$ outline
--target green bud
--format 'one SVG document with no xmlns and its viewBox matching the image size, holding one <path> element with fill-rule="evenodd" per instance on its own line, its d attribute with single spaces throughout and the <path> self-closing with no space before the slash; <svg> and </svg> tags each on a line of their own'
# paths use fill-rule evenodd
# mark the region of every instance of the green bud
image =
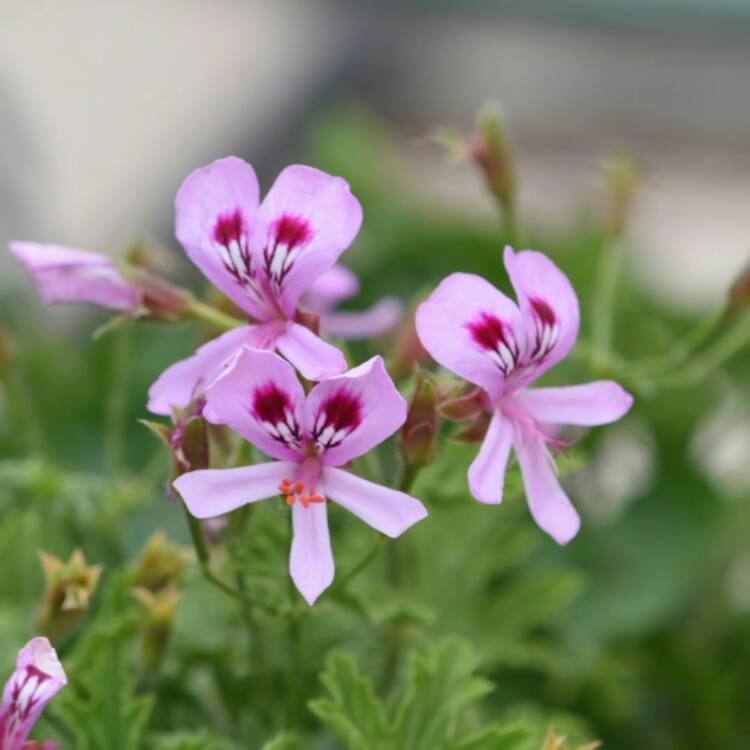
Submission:
<svg viewBox="0 0 750 750">
<path fill-rule="evenodd" d="M 623 234 L 629 222 L 638 189 L 643 181 L 642 175 L 633 157 L 628 152 L 615 152 L 604 158 L 602 165 L 602 171 L 605 181 L 608 194 L 609 206 L 609 227 L 614 236 L 618 237 Z"/>
<path fill-rule="evenodd" d="M 166 587 L 178 583 L 186 566 L 193 558 L 193 554 L 190 549 L 171 542 L 162 531 L 157 531 L 149 539 L 144 547 L 136 566 L 134 574 L 134 582 L 137 587 L 155 593 Z"/>
<path fill-rule="evenodd" d="M 139 622 L 140 636 L 140 656 L 143 667 L 150 671 L 157 671 L 162 664 L 173 628 L 176 608 L 181 597 L 180 591 L 174 586 L 170 586 L 155 594 L 146 588 L 136 588 L 131 592 L 141 605 L 144 616 Z"/>
<path fill-rule="evenodd" d="M 429 465 L 434 458 L 439 421 L 437 409 L 437 387 L 433 379 L 418 368 L 415 374 L 414 391 L 408 408 L 407 417 L 401 432 L 400 449 L 405 462 L 408 466 L 419 467 Z"/>
<path fill-rule="evenodd" d="M 478 137 L 471 150 L 472 155 L 482 171 L 488 188 L 507 214 L 513 214 L 517 187 L 516 171 L 507 123 L 502 108 L 497 101 L 488 101 L 481 107 L 477 116 Z"/>
</svg>

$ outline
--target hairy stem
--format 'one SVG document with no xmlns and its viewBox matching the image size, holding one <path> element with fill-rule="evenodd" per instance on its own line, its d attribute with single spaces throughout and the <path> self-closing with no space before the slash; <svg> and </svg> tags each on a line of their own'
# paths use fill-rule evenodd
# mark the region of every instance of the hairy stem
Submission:
<svg viewBox="0 0 750 750">
<path fill-rule="evenodd" d="M 183 312 L 184 317 L 206 323 L 217 329 L 224 331 L 229 331 L 244 324 L 242 320 L 226 314 L 217 309 L 199 301 L 191 296 Z"/>
</svg>

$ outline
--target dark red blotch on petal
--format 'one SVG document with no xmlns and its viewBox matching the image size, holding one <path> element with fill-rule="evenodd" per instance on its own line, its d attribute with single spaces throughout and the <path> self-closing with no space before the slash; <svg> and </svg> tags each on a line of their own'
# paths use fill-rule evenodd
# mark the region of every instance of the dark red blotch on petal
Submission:
<svg viewBox="0 0 750 750">
<path fill-rule="evenodd" d="M 360 399 L 357 395 L 342 388 L 326 398 L 321 407 L 321 411 L 324 416 L 326 425 L 333 427 L 335 431 L 346 430 L 350 432 L 360 425 L 362 418 L 362 407 Z"/>
<path fill-rule="evenodd" d="M 472 322 L 468 323 L 468 328 L 473 339 L 479 346 L 486 350 L 495 351 L 499 343 L 507 343 L 505 332 L 505 326 L 501 320 L 491 313 L 487 312 L 482 312 L 479 319 Z"/>
<path fill-rule="evenodd" d="M 274 383 L 270 382 L 255 390 L 253 397 L 253 413 L 259 421 L 275 424 L 285 421 L 287 410 L 290 410 L 291 405 L 289 396 Z"/>
<path fill-rule="evenodd" d="M 282 244 L 290 248 L 304 244 L 312 237 L 312 231 L 307 221 L 301 217 L 285 214 L 275 221 L 273 230 L 275 238 L 277 244 Z"/>
<path fill-rule="evenodd" d="M 530 303 L 534 311 L 543 324 L 552 327 L 556 322 L 556 316 L 554 312 L 547 302 L 539 298 L 530 298 Z"/>
<path fill-rule="evenodd" d="M 233 241 L 239 241 L 244 231 L 244 223 L 242 214 L 239 207 L 232 212 L 220 216 L 218 219 L 214 228 L 214 240 L 221 245 L 226 247 Z"/>
</svg>

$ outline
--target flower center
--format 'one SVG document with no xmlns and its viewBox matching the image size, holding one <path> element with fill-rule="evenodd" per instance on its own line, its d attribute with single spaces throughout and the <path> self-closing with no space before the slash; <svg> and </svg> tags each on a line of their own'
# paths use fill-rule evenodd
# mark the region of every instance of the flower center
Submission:
<svg viewBox="0 0 750 750">
<path fill-rule="evenodd" d="M 291 506 L 299 501 L 306 509 L 312 504 L 324 503 L 326 498 L 316 492 L 316 488 L 320 471 L 320 463 L 317 457 L 305 458 L 299 466 L 296 479 L 293 481 L 285 476 L 278 487 L 280 493 L 285 496 L 287 504 Z"/>
</svg>

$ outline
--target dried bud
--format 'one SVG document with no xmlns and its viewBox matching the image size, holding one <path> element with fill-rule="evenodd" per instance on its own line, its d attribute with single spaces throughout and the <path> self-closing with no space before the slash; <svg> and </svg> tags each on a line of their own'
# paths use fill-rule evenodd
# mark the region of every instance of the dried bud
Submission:
<svg viewBox="0 0 750 750">
<path fill-rule="evenodd" d="M 469 393 L 453 398 L 449 398 L 441 401 L 438 407 L 440 414 L 447 419 L 454 421 L 461 421 L 474 419 L 486 410 L 487 402 L 487 398 L 485 392 L 479 388 L 474 388 Z"/>
<path fill-rule="evenodd" d="M 516 191 L 516 175 L 512 149 L 505 116 L 498 102 L 489 101 L 482 106 L 477 117 L 478 136 L 471 149 L 472 155 L 482 170 L 488 189 L 507 213 L 513 213 Z"/>
<path fill-rule="evenodd" d="M 141 293 L 141 305 L 148 313 L 148 319 L 167 322 L 175 322 L 183 316 L 191 300 L 190 294 L 160 278 L 147 274 L 143 274 L 139 281 L 139 286 Z"/>
<path fill-rule="evenodd" d="M 89 602 L 96 588 L 102 569 L 101 565 L 87 566 L 83 552 L 79 549 L 75 549 L 67 563 L 43 551 L 38 553 L 45 577 L 45 596 L 37 616 L 37 626 L 50 638 L 55 639 L 67 633 L 81 618 L 88 608 Z"/>
<path fill-rule="evenodd" d="M 136 566 L 134 576 L 134 582 L 137 587 L 155 593 L 167 587 L 178 583 L 186 566 L 193 559 L 192 550 L 169 541 L 163 531 L 156 531 L 146 543 Z"/>
<path fill-rule="evenodd" d="M 483 411 L 469 423 L 461 428 L 453 435 L 453 439 L 460 442 L 469 443 L 478 443 L 483 441 L 489 427 L 491 419 L 491 414 L 487 411 Z"/>
<path fill-rule="evenodd" d="M 631 155 L 625 152 L 619 152 L 610 155 L 603 160 L 602 169 L 608 193 L 609 205 L 609 222 L 611 232 L 617 237 L 621 236 L 628 225 L 637 191 L 643 181 L 640 170 Z"/>
<path fill-rule="evenodd" d="M 436 445 L 439 420 L 437 409 L 437 388 L 432 378 L 418 369 L 415 375 L 414 391 L 408 409 L 407 417 L 401 432 L 400 450 L 407 465 L 412 466 L 425 466 L 431 463 L 434 457 Z"/>
<path fill-rule="evenodd" d="M 174 586 L 169 586 L 156 594 L 146 588 L 136 588 L 131 592 L 141 605 L 145 616 L 140 623 L 140 656 L 144 668 L 150 671 L 157 671 L 162 664 L 173 628 L 176 608 L 181 597 L 179 590 Z"/>
<path fill-rule="evenodd" d="M 398 378 L 411 373 L 416 365 L 429 359 L 429 355 L 422 345 L 417 334 L 415 320 L 416 306 L 404 318 L 396 333 L 394 346 L 391 358 L 390 369 L 394 376 Z"/>
</svg>

